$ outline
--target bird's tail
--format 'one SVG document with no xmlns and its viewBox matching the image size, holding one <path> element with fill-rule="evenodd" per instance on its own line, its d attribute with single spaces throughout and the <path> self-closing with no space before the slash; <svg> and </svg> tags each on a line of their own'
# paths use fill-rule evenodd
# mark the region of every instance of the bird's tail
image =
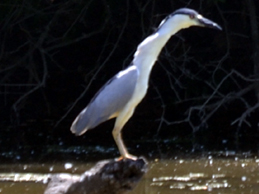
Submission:
<svg viewBox="0 0 259 194">
<path fill-rule="evenodd" d="M 87 114 L 88 110 L 87 112 L 87 106 L 85 109 L 81 111 L 81 112 L 76 118 L 73 122 L 70 129 L 73 134 L 78 135 L 78 136 L 83 134 L 84 133 L 89 129 L 88 125 L 89 121 L 89 116 Z"/>
</svg>

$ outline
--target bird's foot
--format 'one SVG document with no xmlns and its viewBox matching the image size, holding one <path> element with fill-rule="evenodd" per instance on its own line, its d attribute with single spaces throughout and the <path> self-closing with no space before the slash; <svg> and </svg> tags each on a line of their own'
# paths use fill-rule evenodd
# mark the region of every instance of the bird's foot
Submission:
<svg viewBox="0 0 259 194">
<path fill-rule="evenodd" d="M 115 160 L 119 161 L 125 159 L 134 160 L 135 161 L 139 158 L 135 156 L 127 153 L 128 154 L 123 155 L 125 156 L 121 156 Z"/>
</svg>

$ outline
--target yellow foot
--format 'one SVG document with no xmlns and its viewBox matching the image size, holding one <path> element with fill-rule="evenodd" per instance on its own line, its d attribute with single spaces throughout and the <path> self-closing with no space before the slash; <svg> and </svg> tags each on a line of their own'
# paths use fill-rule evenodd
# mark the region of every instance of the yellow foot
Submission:
<svg viewBox="0 0 259 194">
<path fill-rule="evenodd" d="M 137 157 L 133 155 L 129 154 L 125 154 L 125 156 L 121 156 L 115 160 L 119 161 L 125 159 L 126 159 L 135 160 L 133 161 L 137 160 Z"/>
</svg>

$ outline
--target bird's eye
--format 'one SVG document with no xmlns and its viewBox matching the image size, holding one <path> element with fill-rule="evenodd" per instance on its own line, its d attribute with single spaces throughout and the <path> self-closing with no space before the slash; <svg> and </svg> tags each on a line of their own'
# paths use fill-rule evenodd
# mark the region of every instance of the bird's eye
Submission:
<svg viewBox="0 0 259 194">
<path fill-rule="evenodd" d="M 194 19 L 195 17 L 195 15 L 193 14 L 191 14 L 189 15 L 190 19 Z"/>
</svg>

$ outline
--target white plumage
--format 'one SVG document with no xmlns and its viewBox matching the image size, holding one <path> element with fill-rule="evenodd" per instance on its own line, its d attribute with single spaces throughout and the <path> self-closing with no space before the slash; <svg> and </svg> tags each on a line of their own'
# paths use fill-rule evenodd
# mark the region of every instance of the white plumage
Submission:
<svg viewBox="0 0 259 194">
<path fill-rule="evenodd" d="M 183 8 L 177 10 L 162 21 L 155 33 L 152 34 L 139 44 L 136 51 L 131 65 L 126 69 L 117 74 L 103 86 L 90 102 L 88 106 L 80 113 L 71 126 L 71 131 L 77 135 L 81 135 L 88 130 L 95 127 L 106 120 L 116 117 L 115 125 L 112 133 L 121 155 L 124 158 L 136 159 L 136 157 L 129 154 L 121 138 L 121 131 L 123 127 L 132 115 L 136 107 L 144 97 L 147 91 L 150 73 L 162 49 L 171 36 L 180 30 L 192 26 L 197 26 L 208 27 L 222 30 L 217 24 L 203 17 L 195 11 L 187 8 Z"/>
</svg>

